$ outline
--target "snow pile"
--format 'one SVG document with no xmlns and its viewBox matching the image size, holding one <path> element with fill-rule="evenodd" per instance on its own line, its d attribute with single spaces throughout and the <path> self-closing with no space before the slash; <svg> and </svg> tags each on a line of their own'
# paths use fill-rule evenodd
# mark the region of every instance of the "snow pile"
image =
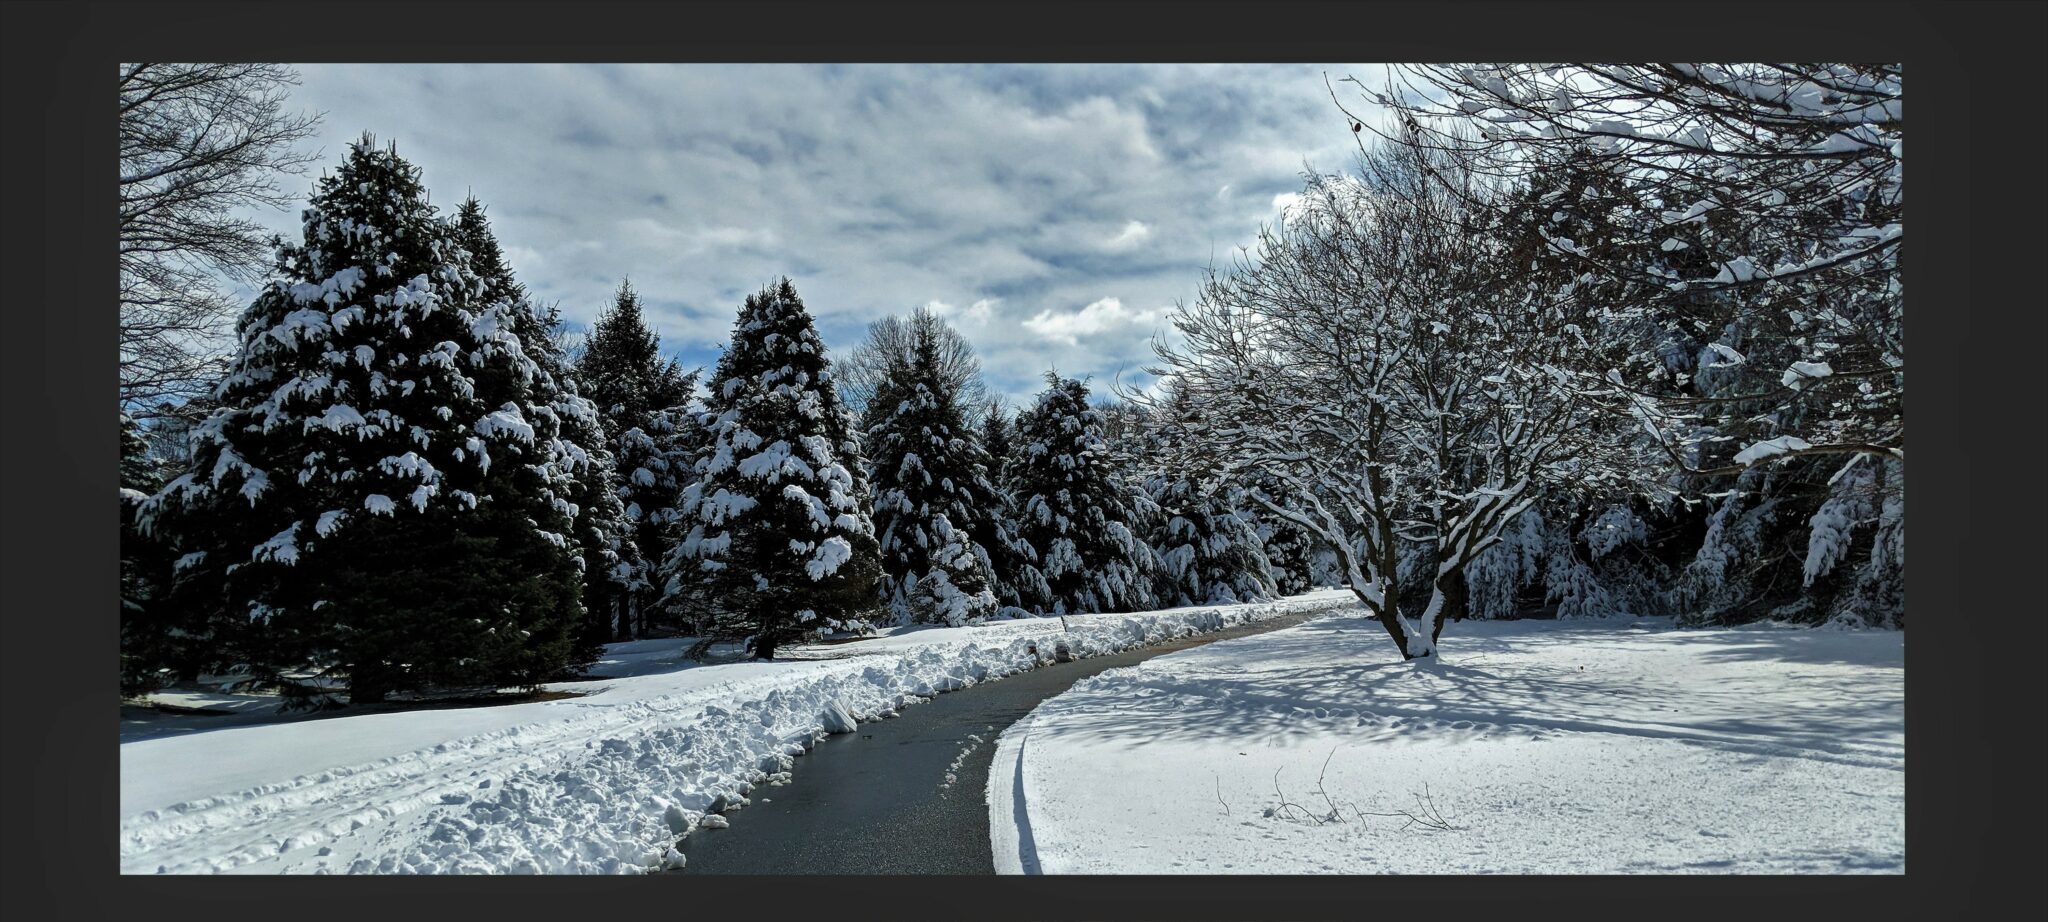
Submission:
<svg viewBox="0 0 2048 922">
<path fill-rule="evenodd" d="M 1889 631 L 1817 631 L 1771 627 L 1675 631 L 1668 620 L 1468 622 L 1452 626 L 1441 663 L 1403 664 L 1379 624 L 1362 618 L 1336 617 L 1164 656 L 1084 680 L 1010 727 L 998 740 L 988 797 L 997 867 L 1003 873 L 1430 873 L 1904 873 L 1903 634 Z"/>
<path fill-rule="evenodd" d="M 1035 667 L 1061 639 L 1078 656 L 1098 655 L 1301 610 L 1348 604 L 1348 593 L 1322 592 L 1275 602 L 1116 615 L 1069 616 L 1064 635 L 1057 618 L 1022 619 L 972 627 L 909 630 L 854 644 L 788 650 L 786 660 L 643 671 L 647 642 L 631 645 L 629 676 L 551 686 L 584 697 L 499 707 L 376 714 L 227 729 L 136 741 L 122 745 L 120 850 L 123 873 L 631 873 L 677 863 L 674 838 L 744 804 L 755 786 L 785 780 L 794 760 L 827 732 L 830 710 L 861 720 L 887 716 L 926 697 Z"/>
</svg>

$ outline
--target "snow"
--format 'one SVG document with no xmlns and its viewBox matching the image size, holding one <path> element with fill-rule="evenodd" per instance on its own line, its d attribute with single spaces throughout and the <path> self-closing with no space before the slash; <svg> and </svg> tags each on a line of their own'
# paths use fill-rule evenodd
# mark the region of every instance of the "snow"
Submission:
<svg viewBox="0 0 2048 922">
<path fill-rule="evenodd" d="M 1441 660 L 1422 667 L 1400 661 L 1377 623 L 1348 614 L 1172 654 L 1087 679 L 1046 702 L 999 737 L 987 791 L 998 870 L 1005 873 L 1372 873 L 1425 874 L 1904 873 L 1903 634 L 1889 631 L 1815 631 L 1767 625 L 1734 629 L 1677 630 L 1668 619 L 1465 622 L 1447 628 Z"/>
<path fill-rule="evenodd" d="M 849 733 L 854 731 L 858 721 L 844 701 L 836 699 L 828 703 L 820 718 L 821 727 L 826 733 L 835 734 Z"/>
<path fill-rule="evenodd" d="M 1782 379 L 1783 386 L 1799 389 L 1811 381 L 1820 379 L 1832 375 L 1833 371 L 1830 365 L 1824 362 L 1816 362 L 1796 361 L 1784 373 Z"/>
<path fill-rule="evenodd" d="M 499 409 L 490 413 L 473 425 L 473 430 L 480 436 L 487 438 L 503 435 L 524 443 L 533 443 L 536 431 L 525 419 L 516 404 L 508 403 Z"/>
<path fill-rule="evenodd" d="M 1735 463 L 1747 465 L 1770 457 L 1811 448 L 1811 444 L 1795 436 L 1781 436 L 1757 442 L 1737 453 L 1733 459 Z"/>
<path fill-rule="evenodd" d="M 773 780 L 827 730 L 825 713 L 835 705 L 855 719 L 872 719 L 932 695 L 1032 668 L 1062 641 L 1078 656 L 1098 655 L 1191 633 L 1343 602 L 1345 592 L 1321 592 L 1269 603 L 1071 617 L 1021 619 L 971 627 L 898 629 L 858 643 L 791 648 L 777 661 L 693 666 L 676 662 L 690 638 L 614 645 L 593 680 L 548 685 L 581 697 L 491 707 L 418 710 L 237 726 L 123 742 L 120 761 L 120 861 L 123 873 L 632 873 L 674 864 L 673 839 Z"/>
<path fill-rule="evenodd" d="M 836 535 L 826 539 L 818 545 L 816 552 L 805 564 L 806 573 L 814 580 L 820 580 L 834 573 L 853 556 L 853 546 L 845 539 Z"/>
</svg>

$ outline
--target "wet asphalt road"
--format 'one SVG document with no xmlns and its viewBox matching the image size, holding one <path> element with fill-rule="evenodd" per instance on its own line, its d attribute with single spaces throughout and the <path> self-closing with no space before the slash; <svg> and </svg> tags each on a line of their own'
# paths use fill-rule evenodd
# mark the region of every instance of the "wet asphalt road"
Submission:
<svg viewBox="0 0 2048 922">
<path fill-rule="evenodd" d="M 697 829 L 678 846 L 687 859 L 683 874 L 993 874 L 994 870 L 985 792 L 996 736 L 1043 701 L 1088 676 L 1178 650 L 1295 625 L 1325 612 L 1298 613 L 1119 653 L 1059 663 L 938 696 L 902 710 L 899 717 L 860 724 L 855 732 L 829 737 L 796 762 L 789 785 L 756 787 L 749 806 L 728 813 L 728 829 Z"/>
</svg>

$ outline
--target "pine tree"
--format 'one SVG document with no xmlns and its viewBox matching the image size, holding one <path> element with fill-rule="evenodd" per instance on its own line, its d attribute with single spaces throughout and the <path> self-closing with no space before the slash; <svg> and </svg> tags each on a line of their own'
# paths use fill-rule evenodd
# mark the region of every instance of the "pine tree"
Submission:
<svg viewBox="0 0 2048 922">
<path fill-rule="evenodd" d="M 866 629 L 880 567 L 862 455 L 853 434 L 854 422 L 840 402 L 822 340 L 790 281 L 786 278 L 747 298 L 735 323 L 732 340 L 715 368 L 705 419 L 705 443 L 695 462 L 696 481 L 684 490 L 678 527 L 681 537 L 666 566 L 673 595 L 695 594 L 718 606 L 712 636 L 750 637 L 754 657 L 771 660 L 778 646 L 820 630 Z"/>
<path fill-rule="evenodd" d="M 458 241 L 468 251 L 471 269 L 482 283 L 484 303 L 508 304 L 514 333 L 538 370 L 531 384 L 534 402 L 548 404 L 559 420 L 560 446 L 574 479 L 564 496 L 576 508 L 573 533 L 582 555 L 585 622 L 579 636 L 579 657 L 594 656 L 604 641 L 632 636 L 626 619 L 628 598 L 647 587 L 649 566 L 634 539 L 633 524 L 620 497 L 620 477 L 594 402 L 578 394 L 572 369 L 554 335 L 559 323 L 559 309 L 540 306 L 516 279 L 487 220 L 482 204 L 473 195 L 459 208 L 455 224 Z"/>
<path fill-rule="evenodd" d="M 1050 607 L 1051 593 L 1039 569 L 1035 550 L 1021 538 L 1022 528 L 1014 486 L 1016 424 L 999 402 L 989 400 L 981 420 L 980 430 L 988 461 L 989 481 L 995 492 L 985 517 L 991 523 L 993 535 L 982 544 L 991 559 L 997 597 L 1001 606 L 1028 611 L 1043 610 Z"/>
<path fill-rule="evenodd" d="M 162 684 L 161 672 L 172 659 L 168 647 L 172 639 L 153 625 L 151 604 L 162 589 L 169 562 L 160 543 L 136 528 L 138 512 L 150 494 L 162 487 L 162 470 L 147 454 L 148 444 L 135 420 L 123 412 L 120 417 L 121 433 L 120 492 L 121 508 L 120 556 L 121 586 L 121 684 L 123 697 L 147 693 Z"/>
<path fill-rule="evenodd" d="M 987 546 L 1005 543 L 1001 520 L 992 514 L 1001 500 L 987 476 L 988 459 L 975 428 L 967 423 L 956 381 L 945 376 L 935 318 L 920 316 L 911 321 L 907 355 L 892 355 L 880 368 L 864 416 L 865 445 L 874 500 L 874 522 L 882 560 L 881 600 L 901 619 L 912 617 L 912 599 L 922 582 L 943 568 L 952 586 L 993 587 L 995 563 Z M 936 558 L 951 540 L 965 556 L 952 555 L 941 568 Z M 937 610 L 927 607 L 920 610 L 928 616 Z"/>
<path fill-rule="evenodd" d="M 1153 551 L 1159 567 L 1155 591 L 1162 605 L 1193 605 L 1233 603 L 1271 598 L 1278 593 L 1263 541 L 1251 516 L 1237 509 L 1222 496 L 1202 494 L 1194 480 L 1159 472 L 1146 479 L 1146 493 L 1158 511 L 1143 537 Z"/>
<path fill-rule="evenodd" d="M 650 571 L 671 553 L 681 491 L 691 480 L 690 455 L 698 446 L 695 418 L 687 407 L 698 373 L 684 373 L 677 362 L 661 357 L 659 335 L 647 326 L 639 297 L 627 280 L 620 285 L 611 307 L 599 315 L 576 365 L 578 381 L 597 404 L 620 477 L 615 489 L 630 529 L 635 555 L 650 563 Z M 651 572 L 624 599 L 642 632 L 657 627 L 675 629 L 686 614 L 673 604 L 664 604 L 659 580 Z"/>
<path fill-rule="evenodd" d="M 673 552 L 676 527 L 681 518 L 682 491 L 694 480 L 694 454 L 703 447 L 699 414 L 680 406 L 647 413 L 642 424 L 623 430 L 614 441 L 620 473 L 618 492 L 639 556 L 657 564 Z M 641 630 L 697 630 L 702 611 L 681 597 L 666 598 L 659 579 L 651 578 L 631 594 L 630 601 Z M 695 371 L 684 380 L 694 387 Z"/>
<path fill-rule="evenodd" d="M 659 335 L 647 325 L 639 297 L 628 279 L 620 284 L 612 306 L 594 321 L 584 350 L 576 363 L 583 392 L 595 402 L 615 437 L 627 428 L 648 426 L 648 415 L 686 404 L 694 383 L 675 361 L 661 357 Z"/>
<path fill-rule="evenodd" d="M 304 214 L 302 245 L 280 245 L 276 279 L 259 293 L 239 324 L 240 349 L 215 394 L 221 406 L 197 429 L 197 467 L 173 480 L 145 505 L 144 522 L 175 544 L 179 627 L 220 661 L 239 659 L 274 681 L 308 665 L 346 672 L 354 701 L 378 701 L 392 691 L 446 685 L 538 685 L 569 669 L 582 610 L 571 492 L 574 480 L 554 409 L 534 384 L 543 371 L 519 341 L 519 306 L 486 299 L 487 282 L 474 272 L 455 225 L 437 215 L 413 165 L 364 136 L 335 173 L 324 177 Z"/>
<path fill-rule="evenodd" d="M 1269 515 L 1259 521 L 1257 526 L 1270 567 L 1269 571 L 1277 592 L 1283 596 L 1303 593 L 1313 587 L 1311 551 L 1312 539 L 1308 532 L 1296 525 Z"/>
<path fill-rule="evenodd" d="M 1012 460 L 1015 456 L 1015 423 L 1006 412 L 1002 403 L 990 400 L 983 413 L 980 424 L 980 430 L 985 452 L 989 458 L 989 480 L 1000 492 L 1010 493 Z"/>
<path fill-rule="evenodd" d="M 1048 371 L 1048 387 L 1018 420 L 1018 435 L 1022 448 L 1013 474 L 1021 515 L 1020 538 L 1036 552 L 1036 569 L 1049 590 L 1048 609 L 1058 613 L 1134 611 L 1148 607 L 1152 601 L 1145 575 L 1147 550 L 1134 532 L 1129 490 L 1111 461 L 1102 433 L 1102 413 L 1089 405 L 1086 385 Z"/>
<path fill-rule="evenodd" d="M 1219 483 L 1204 483 L 1211 479 L 1172 460 L 1190 456 L 1180 427 L 1158 424 L 1162 419 L 1182 417 L 1195 412 L 1186 390 L 1174 379 L 1167 380 L 1162 399 L 1128 407 L 1132 466 L 1147 471 L 1142 487 L 1142 536 L 1154 560 L 1154 591 L 1161 605 L 1221 604 L 1270 598 L 1277 594 L 1272 565 L 1253 516 L 1241 509 L 1242 489 Z"/>
<path fill-rule="evenodd" d="M 933 516 L 929 526 L 936 545 L 929 553 L 925 569 L 912 585 L 906 605 L 906 613 L 912 622 L 962 625 L 988 617 L 996 612 L 998 603 L 992 584 L 986 554 L 971 541 L 963 530 L 955 528 L 944 514 Z"/>
</svg>

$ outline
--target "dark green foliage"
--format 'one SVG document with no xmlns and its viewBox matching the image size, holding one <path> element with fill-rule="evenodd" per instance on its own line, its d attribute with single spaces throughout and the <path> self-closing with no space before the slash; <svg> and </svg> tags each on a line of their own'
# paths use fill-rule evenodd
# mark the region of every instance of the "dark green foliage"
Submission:
<svg viewBox="0 0 2048 922">
<path fill-rule="evenodd" d="M 348 674 L 357 702 L 444 682 L 526 685 L 567 672 L 575 662 L 563 642 L 583 619 L 574 515 L 575 460 L 561 436 L 557 388 L 522 344 L 525 304 L 489 299 L 493 282 L 476 274 L 455 223 L 438 218 L 411 164 L 364 139 L 320 186 L 304 215 L 304 244 L 280 246 L 278 277 L 261 292 L 240 323 L 241 347 L 216 395 L 220 407 L 195 431 L 196 463 L 145 505 L 144 524 L 175 547 L 173 603 L 155 625 L 198 655 L 176 666 L 185 673 L 245 662 L 258 677 L 288 683 L 307 669 Z"/>
<path fill-rule="evenodd" d="M 538 371 L 531 383 L 534 401 L 551 407 L 559 422 L 560 451 L 574 481 L 564 489 L 564 498 L 576 507 L 573 532 L 581 553 L 582 604 L 587 618 L 578 634 L 577 659 L 593 659 L 604 642 L 631 635 L 625 615 L 627 598 L 647 584 L 647 562 L 633 536 L 633 526 L 619 495 L 619 474 L 595 403 L 578 394 L 573 372 L 554 335 L 559 322 L 558 309 L 540 307 L 516 279 L 477 199 L 470 197 L 460 207 L 455 222 L 456 238 L 469 254 L 471 268 L 481 282 L 483 303 L 506 304 L 513 321 L 513 332 Z"/>
<path fill-rule="evenodd" d="M 958 592 L 969 598 L 995 587 L 994 561 L 988 548 L 1010 544 L 997 489 L 987 479 L 988 459 L 975 428 L 966 421 L 957 383 L 945 376 L 935 318 L 917 317 L 911 324 L 907 354 L 890 354 L 882 367 L 863 416 L 874 508 L 873 519 L 882 558 L 881 600 L 900 618 L 934 617 L 954 621 L 986 614 L 994 609 L 994 594 L 985 605 L 952 602 Z M 935 592 L 949 600 L 944 605 L 928 601 L 913 612 L 912 598 L 936 568 L 947 589 L 924 587 L 928 596 Z"/>
<path fill-rule="evenodd" d="M 648 562 L 648 570 L 619 601 L 639 632 L 691 629 L 692 612 L 677 599 L 666 599 L 653 569 L 672 552 L 680 491 L 690 481 L 689 459 L 700 441 L 694 417 L 686 408 L 698 373 L 683 373 L 675 361 L 661 357 L 659 335 L 647 326 L 638 296 L 628 281 L 621 283 L 612 306 L 598 317 L 576 366 L 578 382 L 596 404 L 617 468 L 616 496 L 629 530 L 633 556 Z"/>
<path fill-rule="evenodd" d="M 661 357 L 659 335 L 646 324 L 640 299 L 628 280 L 620 284 L 613 305 L 593 322 L 584 350 L 577 360 L 578 380 L 584 395 L 595 402 L 613 437 L 631 427 L 647 428 L 650 414 L 685 405 L 694 383 L 675 361 Z"/>
<path fill-rule="evenodd" d="M 638 556 L 650 562 L 649 577 L 636 586 L 628 599 L 639 632 L 694 632 L 704 612 L 683 596 L 669 597 L 663 590 L 662 579 L 652 571 L 673 552 L 683 488 L 694 480 L 694 457 L 704 444 L 699 415 L 678 406 L 646 414 L 644 425 L 624 429 L 614 442 L 619 473 L 618 493 Z M 686 380 L 694 383 L 694 371 Z"/>
<path fill-rule="evenodd" d="M 1018 441 L 1022 447 L 1011 477 L 1020 515 L 1019 537 L 1036 553 L 1036 569 L 1048 589 L 1047 609 L 1059 613 L 1135 611 L 1154 603 L 1145 573 L 1149 552 L 1134 532 L 1130 494 L 1103 438 L 1103 415 L 1088 403 L 1089 392 L 1083 383 L 1047 372 L 1048 388 L 1018 420 Z"/>
<path fill-rule="evenodd" d="M 147 443 L 133 417 L 121 414 L 120 508 L 121 634 L 121 690 L 123 697 L 144 694 L 160 686 L 167 677 L 159 671 L 170 658 L 167 648 L 172 639 L 153 629 L 150 609 L 169 574 L 169 562 L 163 544 L 137 529 L 137 514 L 146 497 L 162 486 L 162 472 L 147 453 Z"/>
<path fill-rule="evenodd" d="M 1147 493 L 1156 510 L 1143 534 L 1156 559 L 1155 592 L 1161 605 L 1177 606 L 1232 603 L 1270 598 L 1277 594 L 1271 563 L 1252 517 L 1234 508 L 1222 495 L 1203 495 L 1193 480 L 1162 472 L 1146 480 Z"/>
<path fill-rule="evenodd" d="M 672 596 L 695 598 L 714 609 L 713 635 L 751 639 L 755 657 L 771 659 L 777 646 L 821 630 L 864 629 L 875 609 L 874 590 L 881 572 L 861 451 L 853 436 L 853 421 L 840 403 L 823 344 L 793 286 L 785 279 L 747 298 L 735 323 L 732 340 L 716 367 L 703 423 L 707 436 L 694 466 L 698 480 L 685 489 L 678 526 L 681 537 L 667 565 Z"/>
</svg>

